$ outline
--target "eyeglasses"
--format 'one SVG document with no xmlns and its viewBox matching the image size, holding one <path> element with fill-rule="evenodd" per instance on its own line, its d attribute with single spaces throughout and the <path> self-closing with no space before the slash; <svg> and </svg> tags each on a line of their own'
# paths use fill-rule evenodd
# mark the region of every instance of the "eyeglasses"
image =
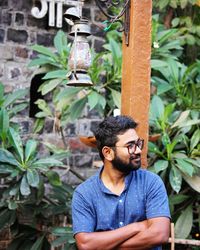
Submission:
<svg viewBox="0 0 200 250">
<path fill-rule="evenodd" d="M 141 138 L 137 139 L 136 141 L 133 141 L 127 145 L 123 146 L 112 146 L 115 147 L 126 147 L 128 149 L 128 153 L 131 154 L 135 153 L 137 148 L 137 147 L 141 150 L 143 149 L 144 145 L 144 139 L 139 139 Z"/>
</svg>

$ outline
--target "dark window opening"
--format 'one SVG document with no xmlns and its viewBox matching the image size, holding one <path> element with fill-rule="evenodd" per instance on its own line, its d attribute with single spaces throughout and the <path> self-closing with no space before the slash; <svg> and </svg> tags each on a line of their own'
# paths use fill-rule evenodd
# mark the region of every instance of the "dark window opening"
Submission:
<svg viewBox="0 0 200 250">
<path fill-rule="evenodd" d="M 33 77 L 31 81 L 30 92 L 30 102 L 29 113 L 29 117 L 34 118 L 35 118 L 35 116 L 40 110 L 35 102 L 39 99 L 44 99 L 43 94 L 42 96 L 41 92 L 38 92 L 39 87 L 43 84 L 45 80 L 41 79 L 43 78 L 45 74 L 43 72 L 42 74 L 38 74 Z"/>
</svg>

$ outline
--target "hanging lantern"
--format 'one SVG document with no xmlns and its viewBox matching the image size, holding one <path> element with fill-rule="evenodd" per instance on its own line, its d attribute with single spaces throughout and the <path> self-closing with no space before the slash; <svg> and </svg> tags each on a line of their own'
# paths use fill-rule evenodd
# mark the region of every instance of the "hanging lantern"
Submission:
<svg viewBox="0 0 200 250">
<path fill-rule="evenodd" d="M 68 77 L 69 81 L 68 81 L 67 85 L 74 86 L 91 86 L 92 82 L 90 77 L 87 73 L 88 70 L 91 65 L 92 61 L 90 50 L 90 48 L 87 37 L 91 34 L 90 30 L 90 26 L 88 24 L 88 20 L 86 19 L 81 19 L 79 20 L 75 20 L 74 24 L 70 33 L 69 34 L 74 37 L 74 41 L 70 52 L 68 63 L 69 68 L 71 72 L 69 76 Z"/>
</svg>

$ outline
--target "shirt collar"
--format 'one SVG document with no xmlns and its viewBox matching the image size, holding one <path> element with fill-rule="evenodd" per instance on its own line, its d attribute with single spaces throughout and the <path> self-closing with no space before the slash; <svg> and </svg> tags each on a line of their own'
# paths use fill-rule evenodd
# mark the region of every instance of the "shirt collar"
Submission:
<svg viewBox="0 0 200 250">
<path fill-rule="evenodd" d="M 98 172 L 97 174 L 98 176 L 98 183 L 100 188 L 103 193 L 114 195 L 108 188 L 106 188 L 102 181 L 100 177 L 101 177 L 101 174 L 103 170 L 104 166 L 102 166 Z M 132 179 L 133 173 L 133 171 L 131 171 L 125 178 L 125 187 L 123 192 L 127 190 L 129 186 Z"/>
</svg>

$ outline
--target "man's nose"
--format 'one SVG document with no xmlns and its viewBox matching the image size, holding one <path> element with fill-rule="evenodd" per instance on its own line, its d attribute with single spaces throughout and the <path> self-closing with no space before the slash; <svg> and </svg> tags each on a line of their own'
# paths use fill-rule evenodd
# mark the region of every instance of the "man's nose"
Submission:
<svg viewBox="0 0 200 250">
<path fill-rule="evenodd" d="M 136 148 L 134 154 L 141 154 L 142 150 L 136 145 Z"/>
</svg>

